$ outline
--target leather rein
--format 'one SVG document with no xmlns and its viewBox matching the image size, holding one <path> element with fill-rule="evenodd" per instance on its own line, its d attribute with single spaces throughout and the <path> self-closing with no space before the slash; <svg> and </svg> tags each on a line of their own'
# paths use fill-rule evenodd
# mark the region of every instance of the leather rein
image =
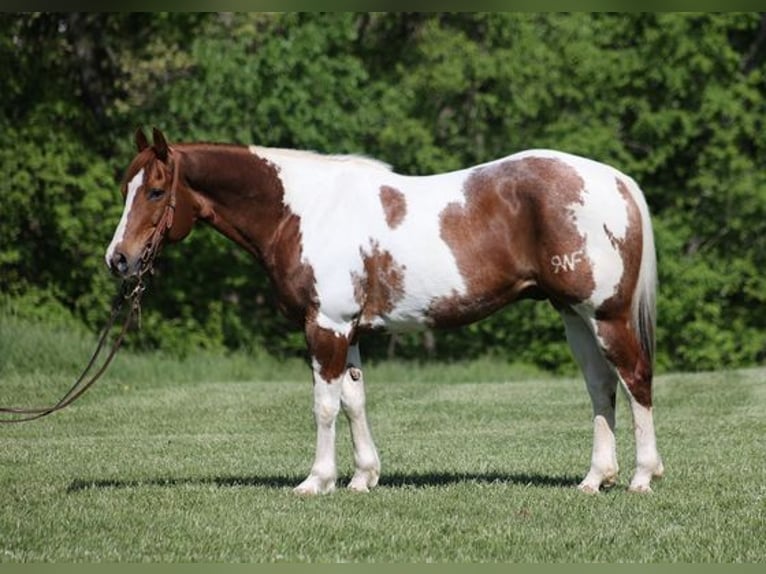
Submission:
<svg viewBox="0 0 766 574">
<path fill-rule="evenodd" d="M 178 183 L 180 158 L 177 156 L 174 167 L 170 198 L 141 255 L 139 269 L 134 277 L 123 280 L 118 293 L 113 302 L 110 316 L 99 337 L 96 348 L 85 368 L 72 386 L 56 403 L 43 407 L 0 407 L 0 417 L 0 424 L 11 424 L 36 420 L 66 408 L 85 393 L 104 374 L 124 340 L 126 334 L 134 316 L 137 318 L 140 328 L 140 306 L 141 298 L 146 288 L 145 277 L 154 273 L 154 262 L 161 249 L 164 237 L 173 224 L 176 202 L 176 190 Z M 93 374 L 89 376 L 105 346 L 111 330 L 125 306 L 128 302 L 128 310 L 119 333 L 113 343 L 103 363 Z"/>
</svg>

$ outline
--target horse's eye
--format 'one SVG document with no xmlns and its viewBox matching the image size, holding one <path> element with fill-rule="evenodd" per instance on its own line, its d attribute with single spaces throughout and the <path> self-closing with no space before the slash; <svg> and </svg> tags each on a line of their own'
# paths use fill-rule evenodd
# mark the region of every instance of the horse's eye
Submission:
<svg viewBox="0 0 766 574">
<path fill-rule="evenodd" d="M 159 188 L 153 188 L 149 190 L 148 195 L 148 199 L 151 201 L 155 201 L 159 199 L 164 196 L 165 192 L 163 189 Z"/>
</svg>

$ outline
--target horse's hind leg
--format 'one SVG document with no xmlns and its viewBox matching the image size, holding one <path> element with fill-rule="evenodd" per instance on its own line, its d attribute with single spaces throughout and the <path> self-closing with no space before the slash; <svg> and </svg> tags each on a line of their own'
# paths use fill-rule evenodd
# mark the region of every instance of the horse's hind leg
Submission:
<svg viewBox="0 0 766 574">
<path fill-rule="evenodd" d="M 617 470 L 614 436 L 615 389 L 618 380 L 628 396 L 632 412 L 636 450 L 636 470 L 629 486 L 631 491 L 642 492 L 651 491 L 650 483 L 652 478 L 662 476 L 663 466 L 656 445 L 652 407 L 652 368 L 641 349 L 637 336 L 630 323 L 622 319 L 603 318 L 593 319 L 575 314 L 572 308 L 562 312 L 567 331 L 567 336 L 575 356 L 585 375 L 594 410 L 594 437 L 593 456 L 590 471 L 580 486 L 583 491 L 596 492 L 601 484 L 608 484 L 614 480 Z"/>
<path fill-rule="evenodd" d="M 573 309 L 567 309 L 560 312 L 565 324 L 567 338 L 575 358 L 583 373 L 592 404 L 594 417 L 593 422 L 594 426 L 593 445 L 590 470 L 579 486 L 582 491 L 593 493 L 598 492 L 601 485 L 610 486 L 616 481 L 618 469 L 614 431 L 615 427 L 615 408 L 616 390 L 618 377 L 614 369 L 605 358 L 590 326 Z"/>
<path fill-rule="evenodd" d="M 652 366 L 645 353 L 641 349 L 638 336 L 630 323 L 618 318 L 603 318 L 596 321 L 596 332 L 607 360 L 613 364 L 619 379 L 628 396 L 632 412 L 636 450 L 636 470 L 630 484 L 630 490 L 637 492 L 651 492 L 650 482 L 652 478 L 662 476 L 664 471 L 662 461 L 657 449 L 653 418 L 652 401 Z"/>
<path fill-rule="evenodd" d="M 366 492 L 371 488 L 377 485 L 380 473 L 380 461 L 370 431 L 366 414 L 364 381 L 358 345 L 353 345 L 349 348 L 347 360 L 347 368 L 342 380 L 341 393 L 341 404 L 344 412 L 349 422 L 354 453 L 355 473 L 349 485 L 349 489 L 361 492 Z"/>
</svg>

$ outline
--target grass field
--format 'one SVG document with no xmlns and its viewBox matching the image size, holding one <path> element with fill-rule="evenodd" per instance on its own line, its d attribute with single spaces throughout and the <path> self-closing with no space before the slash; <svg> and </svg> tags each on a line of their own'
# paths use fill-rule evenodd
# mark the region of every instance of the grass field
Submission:
<svg viewBox="0 0 766 574">
<path fill-rule="evenodd" d="M 656 426 L 667 475 L 648 496 L 626 492 L 633 465 L 633 445 L 625 400 L 619 397 L 618 446 L 622 471 L 617 487 L 597 496 L 582 495 L 574 488 L 588 467 L 591 443 L 590 408 L 582 380 L 549 377 L 491 360 L 443 366 L 374 365 L 366 370 L 370 419 L 383 464 L 381 486 L 365 496 L 341 490 L 324 498 L 298 498 L 290 490 L 305 476 L 312 461 L 314 439 L 309 378 L 302 364 L 200 356 L 184 361 L 123 354 L 107 378 L 70 409 L 37 422 L 0 427 L 0 561 L 187 561 L 268 562 L 274 561 L 481 562 L 762 562 L 766 553 L 766 369 L 660 376 L 656 384 Z M 90 340 L 1 317 L 0 328 L 0 404 L 48 401 L 68 387 L 90 350 Z M 341 419 L 338 432 L 339 468 L 347 481 L 352 467 L 347 423 Z"/>
</svg>

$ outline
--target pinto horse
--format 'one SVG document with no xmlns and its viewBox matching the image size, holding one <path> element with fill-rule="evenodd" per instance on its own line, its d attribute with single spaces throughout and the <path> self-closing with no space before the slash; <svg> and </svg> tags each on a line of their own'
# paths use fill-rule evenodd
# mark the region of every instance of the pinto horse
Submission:
<svg viewBox="0 0 766 574">
<path fill-rule="evenodd" d="M 105 259 L 112 272 L 126 278 L 142 273 L 147 248 L 161 232 L 169 243 L 182 240 L 201 219 L 256 257 L 269 276 L 281 311 L 303 327 L 313 372 L 314 415 L 317 429 L 316 455 L 308 477 L 294 489 L 303 495 L 332 492 L 336 484 L 335 421 L 342 408 L 350 423 L 355 469 L 349 488 L 363 492 L 379 483 L 380 463 L 367 420 L 358 340 L 369 330 L 453 327 L 476 321 L 521 298 L 548 299 L 563 318 L 567 339 L 584 376 L 593 407 L 593 445 L 590 469 L 578 488 L 589 493 L 614 484 L 618 470 L 615 437 L 615 408 L 617 383 L 626 391 L 632 411 L 636 449 L 636 468 L 629 489 L 649 492 L 651 479 L 662 475 L 663 467 L 656 445 L 652 405 L 652 383 L 655 323 L 656 263 L 650 214 L 641 191 L 633 180 L 616 169 L 591 160 L 551 150 L 530 150 L 455 172 L 418 177 L 395 174 L 388 165 L 368 158 L 253 146 L 200 143 L 169 145 L 161 132 L 155 128 L 151 145 L 140 128 L 136 134 L 137 154 L 128 168 L 121 188 L 126 204 Z"/>
</svg>

